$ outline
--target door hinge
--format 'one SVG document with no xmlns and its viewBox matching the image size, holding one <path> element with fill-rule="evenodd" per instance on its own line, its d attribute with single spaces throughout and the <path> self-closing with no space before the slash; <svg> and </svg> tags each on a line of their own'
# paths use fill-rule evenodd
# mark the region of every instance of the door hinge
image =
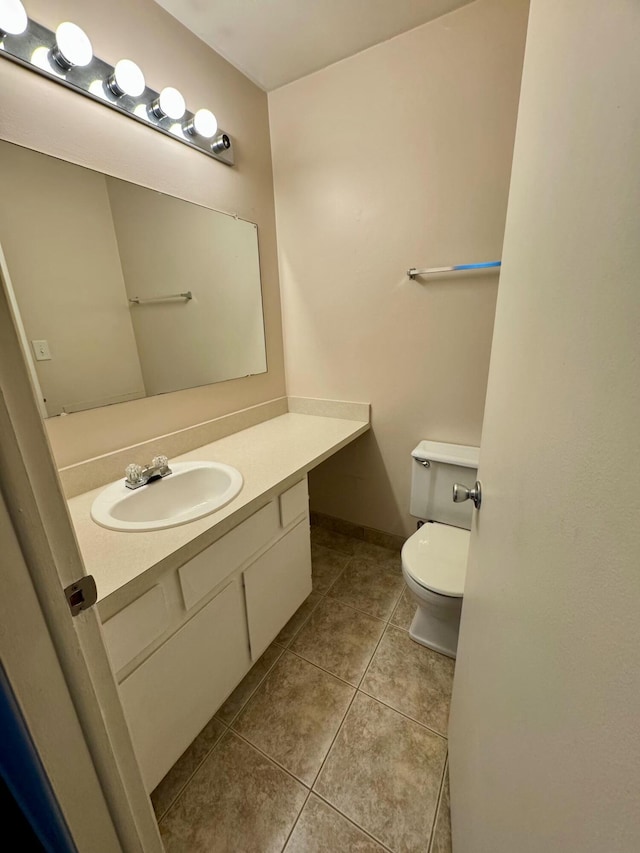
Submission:
<svg viewBox="0 0 640 853">
<path fill-rule="evenodd" d="M 76 616 L 79 613 L 93 606 L 97 601 L 97 587 L 93 575 L 87 575 L 65 588 L 64 592 L 68 602 L 72 616 Z"/>
</svg>

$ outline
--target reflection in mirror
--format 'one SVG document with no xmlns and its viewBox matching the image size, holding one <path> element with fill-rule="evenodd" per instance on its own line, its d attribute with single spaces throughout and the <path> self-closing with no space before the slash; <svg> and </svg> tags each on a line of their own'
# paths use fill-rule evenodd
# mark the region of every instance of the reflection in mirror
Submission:
<svg viewBox="0 0 640 853">
<path fill-rule="evenodd" d="M 267 368 L 259 268 L 257 225 L 8 143 L 0 141 L 0 245 L 22 325 L 28 358 L 32 361 L 46 412 L 50 416 L 265 372 Z"/>
</svg>

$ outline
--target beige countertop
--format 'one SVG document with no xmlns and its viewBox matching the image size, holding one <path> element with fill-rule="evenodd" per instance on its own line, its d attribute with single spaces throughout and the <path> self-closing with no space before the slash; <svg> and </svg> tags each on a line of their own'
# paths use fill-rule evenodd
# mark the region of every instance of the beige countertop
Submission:
<svg viewBox="0 0 640 853">
<path fill-rule="evenodd" d="M 243 474 L 244 486 L 234 500 L 216 512 L 188 524 L 151 532 L 117 532 L 100 527 L 90 517 L 91 505 L 104 486 L 72 498 L 67 503 L 87 573 L 92 574 L 97 584 L 101 615 L 104 619 L 138 596 L 165 570 L 179 567 L 321 462 L 369 429 L 369 422 L 305 414 L 287 413 L 223 438 L 174 458 L 169 461 L 218 461 L 234 466 Z"/>
</svg>

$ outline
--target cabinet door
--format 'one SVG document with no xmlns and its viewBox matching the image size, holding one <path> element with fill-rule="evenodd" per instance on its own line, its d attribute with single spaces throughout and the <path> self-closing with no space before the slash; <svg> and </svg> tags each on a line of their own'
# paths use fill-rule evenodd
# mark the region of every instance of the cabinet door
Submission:
<svg viewBox="0 0 640 853">
<path fill-rule="evenodd" d="M 262 508 L 180 568 L 178 572 L 186 609 L 191 609 L 229 575 L 247 561 L 279 533 L 278 503 L 274 500 Z"/>
<path fill-rule="evenodd" d="M 162 585 L 156 585 L 130 604 L 117 613 L 103 624 L 103 631 L 105 642 L 114 671 L 117 673 L 155 640 L 168 630 L 170 625 L 170 618 Z"/>
<path fill-rule="evenodd" d="M 311 592 L 311 561 L 309 527 L 306 518 L 244 571 L 244 583 L 252 661 L 256 660 L 262 653 Z"/>
<path fill-rule="evenodd" d="M 123 681 L 119 687 L 135 750 L 148 792 L 152 791 L 210 719 L 249 668 L 250 664 L 241 586 L 237 579 L 232 582 Z"/>
</svg>

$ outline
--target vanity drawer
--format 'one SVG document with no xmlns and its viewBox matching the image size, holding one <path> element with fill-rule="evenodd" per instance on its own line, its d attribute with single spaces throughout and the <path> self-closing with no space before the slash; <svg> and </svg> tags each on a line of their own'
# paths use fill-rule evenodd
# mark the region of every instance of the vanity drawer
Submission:
<svg viewBox="0 0 640 853">
<path fill-rule="evenodd" d="M 191 608 L 254 554 L 270 542 L 279 532 L 279 516 L 277 502 L 274 500 L 222 537 L 212 545 L 180 568 L 178 572 L 185 606 L 187 610 Z"/>
<path fill-rule="evenodd" d="M 307 479 L 306 477 L 279 496 L 281 526 L 285 528 L 302 515 L 307 515 L 309 502 Z"/>
<path fill-rule="evenodd" d="M 243 572 L 252 662 L 255 662 L 311 592 L 311 564 L 309 526 L 305 518 Z"/>
<path fill-rule="evenodd" d="M 119 685 L 126 718 L 147 791 L 152 791 L 199 733 L 244 675 L 250 666 L 242 592 L 239 580 L 235 579 Z"/>
<path fill-rule="evenodd" d="M 169 628 L 170 618 L 163 590 L 160 585 L 156 585 L 103 624 L 104 639 L 113 668 L 116 673 L 121 669 Z"/>
</svg>

